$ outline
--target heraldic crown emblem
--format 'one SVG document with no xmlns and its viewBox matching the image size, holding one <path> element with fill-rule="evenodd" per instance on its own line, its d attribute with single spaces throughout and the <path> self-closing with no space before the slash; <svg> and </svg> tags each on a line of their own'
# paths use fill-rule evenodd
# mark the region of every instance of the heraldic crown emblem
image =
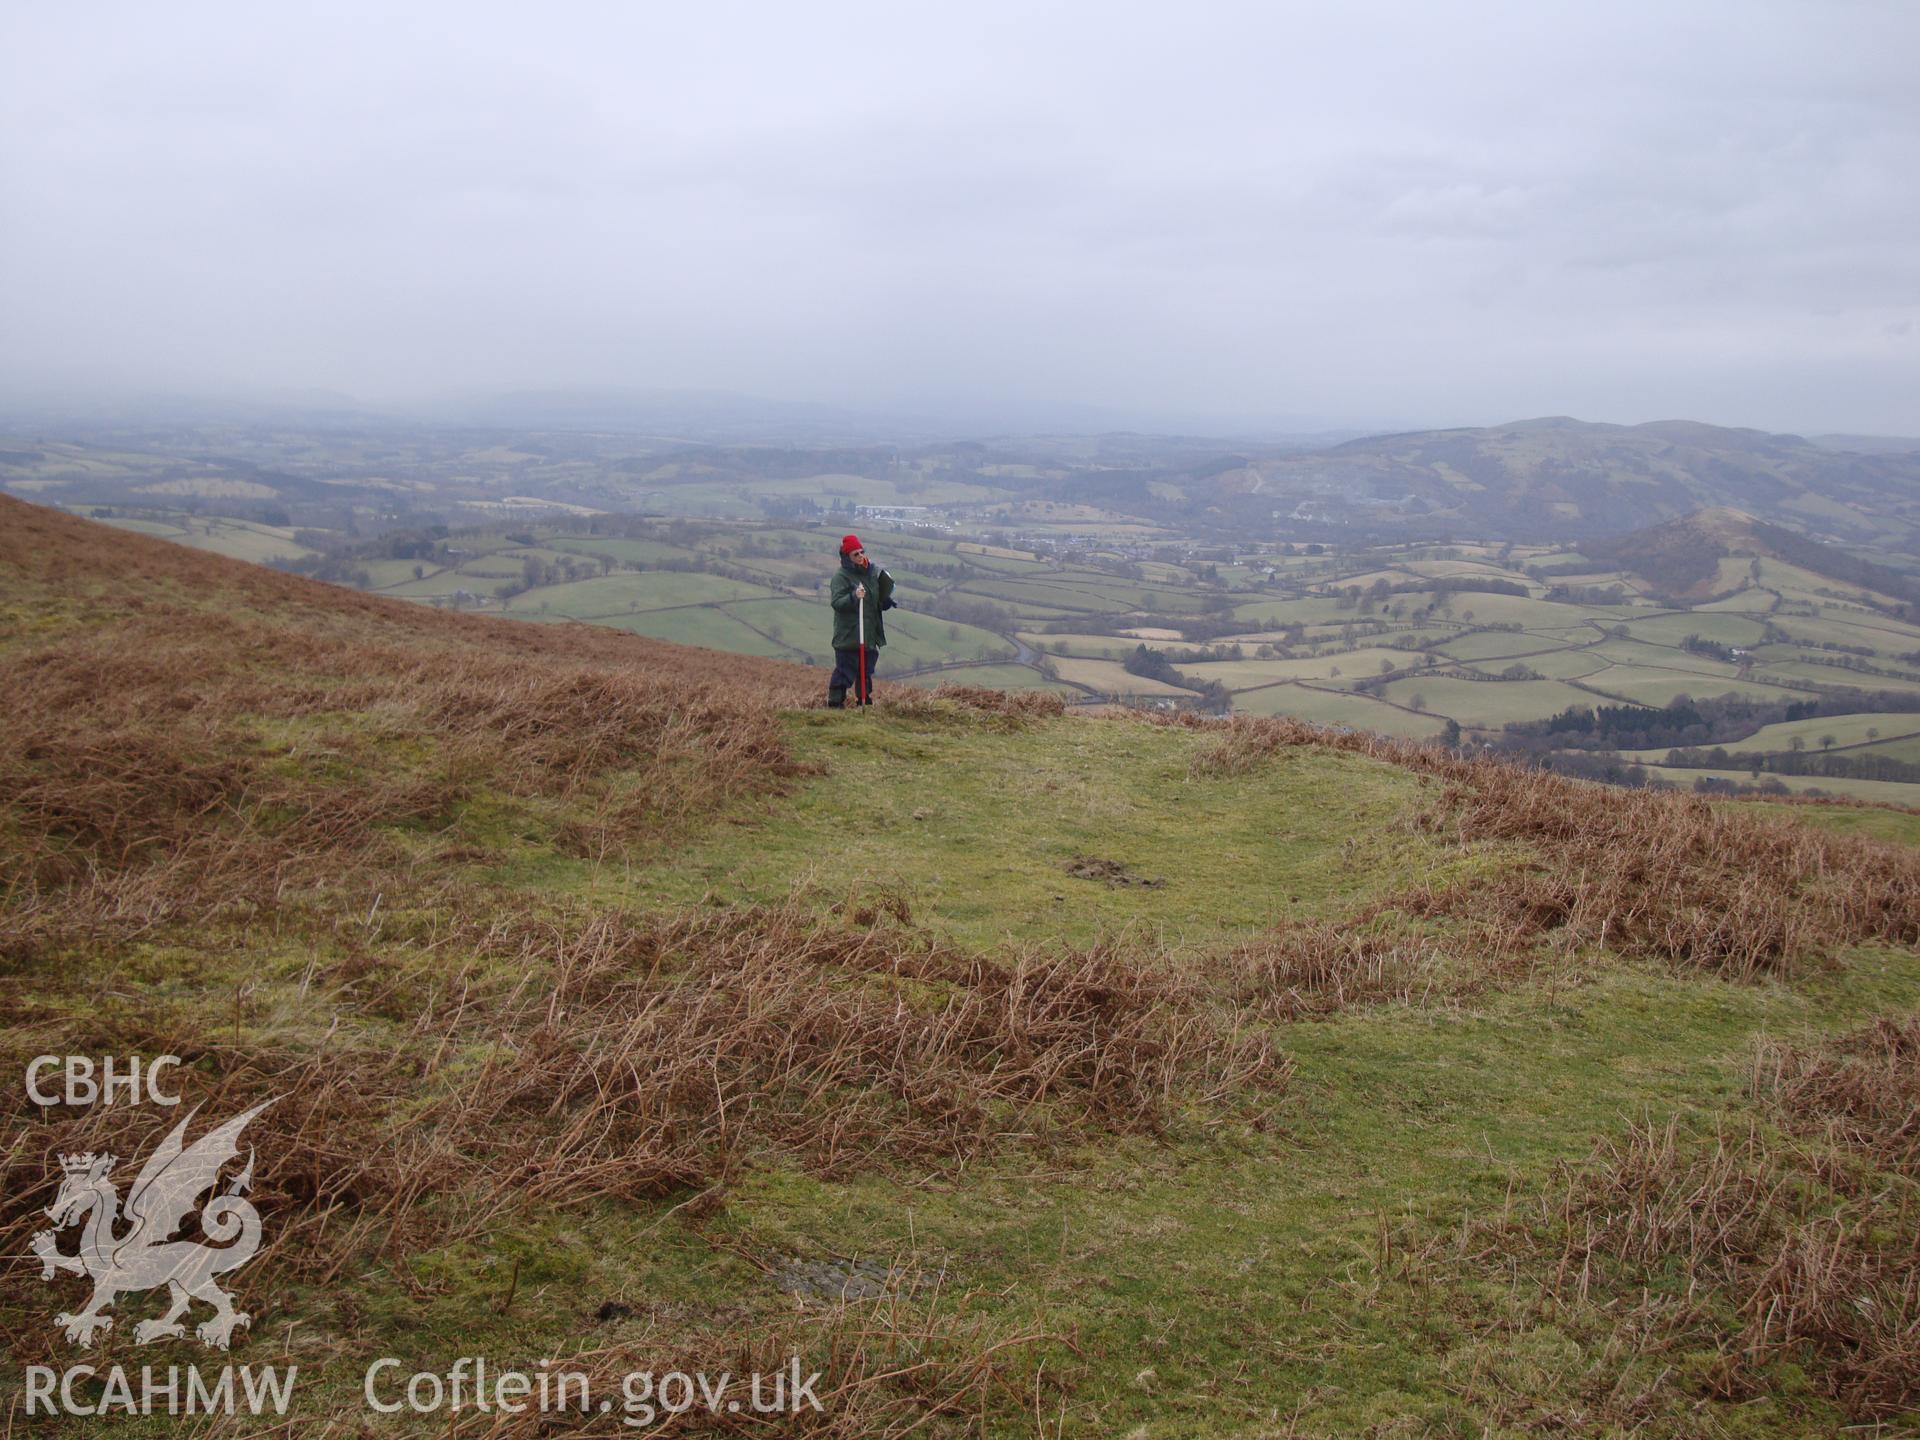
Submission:
<svg viewBox="0 0 1920 1440">
<path fill-rule="evenodd" d="M 90 1276 L 95 1287 L 85 1308 L 55 1317 L 67 1341 L 85 1347 L 114 1324 L 104 1312 L 121 1295 L 167 1286 L 172 1303 L 164 1316 L 141 1321 L 133 1332 L 139 1344 L 184 1336 L 183 1319 L 195 1299 L 214 1306 L 215 1315 L 195 1328 L 196 1337 L 211 1348 L 228 1349 L 235 1331 L 251 1321 L 214 1280 L 246 1264 L 261 1247 L 261 1221 L 247 1195 L 252 1183 L 254 1152 L 222 1191 L 201 1205 L 199 1199 L 218 1184 L 222 1169 L 239 1155 L 238 1140 L 245 1127 L 276 1100 L 268 1100 L 185 1145 L 184 1134 L 197 1109 L 183 1118 L 145 1160 L 123 1203 L 112 1173 L 119 1157 L 91 1152 L 59 1155 L 63 1183 L 46 1214 L 54 1225 L 32 1237 L 32 1252 L 42 1262 L 41 1279 L 52 1280 L 57 1272 Z M 210 1243 L 172 1237 L 198 1207 L 200 1229 Z M 58 1232 L 82 1224 L 78 1253 L 62 1254 L 57 1245 Z"/>
</svg>

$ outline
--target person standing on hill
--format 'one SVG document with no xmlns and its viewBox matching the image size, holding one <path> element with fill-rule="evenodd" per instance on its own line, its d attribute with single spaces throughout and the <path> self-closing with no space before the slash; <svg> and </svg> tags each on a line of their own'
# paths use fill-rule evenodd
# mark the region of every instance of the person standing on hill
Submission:
<svg viewBox="0 0 1920 1440">
<path fill-rule="evenodd" d="M 886 644 L 881 612 L 894 607 L 892 576 L 872 565 L 858 536 L 848 533 L 840 544 L 840 567 L 831 580 L 829 598 L 834 614 L 833 645 L 836 661 L 829 685 L 828 706 L 843 709 L 849 689 L 853 690 L 856 704 L 872 704 L 872 680 L 879 648 Z"/>
</svg>

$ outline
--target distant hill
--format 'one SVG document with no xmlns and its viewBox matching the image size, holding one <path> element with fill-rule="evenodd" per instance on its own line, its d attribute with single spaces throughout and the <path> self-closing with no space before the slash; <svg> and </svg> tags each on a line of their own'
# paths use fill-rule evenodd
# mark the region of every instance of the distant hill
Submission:
<svg viewBox="0 0 1920 1440">
<path fill-rule="evenodd" d="M 1906 603 L 1920 602 L 1920 587 L 1900 573 L 1731 508 L 1713 508 L 1604 541 L 1585 543 L 1582 551 L 1600 568 L 1625 570 L 1647 580 L 1671 598 L 1698 602 L 1742 588 L 1744 579 L 1727 580 L 1723 560 L 1745 558 L 1778 560 L 1820 577 Z"/>
<path fill-rule="evenodd" d="M 1215 507 L 1242 517 L 1429 533 L 1438 530 L 1526 539 L 1578 540 L 1630 531 L 1704 509 L 1730 507 L 1839 541 L 1908 544 L 1920 527 L 1920 453 L 1869 454 L 1829 448 L 1795 436 L 1676 420 L 1624 427 L 1551 417 L 1486 428 L 1430 431 L 1365 438 L 1312 454 L 1269 454 L 1217 475 L 1210 483 Z"/>
<path fill-rule="evenodd" d="M 506 507 L 686 513 L 787 520 L 839 503 L 924 505 L 965 526 L 1034 524 L 1038 505 L 1090 506 L 1105 525 L 1140 521 L 1174 535 L 1223 544 L 1253 537 L 1350 544 L 1468 538 L 1581 544 L 1723 507 L 1839 545 L 1920 557 L 1920 453 L 1895 440 L 1815 439 L 1678 420 L 1626 427 L 1555 417 L 1477 429 L 1434 430 L 1348 439 L 1327 435 L 1257 440 L 1122 432 L 934 439 L 869 416 L 702 392 L 560 390 L 451 400 L 440 421 L 415 425 L 342 415 L 312 429 L 265 423 L 23 423 L 0 430 L 0 489 L 73 508 L 178 509 L 288 528 L 348 532 L 415 525 L 480 523 Z"/>
<path fill-rule="evenodd" d="M 1822 434 L 1808 437 L 1811 443 L 1822 448 L 1871 454 L 1896 454 L 1920 452 L 1920 437 L 1882 436 L 1869 436 L 1845 434 Z"/>
</svg>

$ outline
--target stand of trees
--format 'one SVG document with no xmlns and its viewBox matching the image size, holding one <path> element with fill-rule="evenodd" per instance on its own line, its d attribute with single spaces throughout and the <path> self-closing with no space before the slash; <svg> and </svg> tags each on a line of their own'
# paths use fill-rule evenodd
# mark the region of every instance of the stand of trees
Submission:
<svg viewBox="0 0 1920 1440">
<path fill-rule="evenodd" d="M 1669 706 L 1657 708 L 1627 705 L 1574 706 L 1544 720 L 1513 722 L 1506 726 L 1499 747 L 1517 754 L 1541 754 L 1552 751 L 1712 747 L 1748 737 L 1763 726 L 1788 721 L 1868 712 L 1920 713 L 1920 693 L 1909 691 L 1847 691 L 1810 701 L 1761 702 L 1735 697 L 1677 698 Z"/>
<path fill-rule="evenodd" d="M 1175 668 L 1170 657 L 1164 651 L 1149 647 L 1142 643 L 1121 662 L 1126 673 L 1183 688 L 1187 683 L 1184 676 Z"/>
<path fill-rule="evenodd" d="M 1230 692 L 1217 681 L 1203 681 L 1190 677 L 1177 669 L 1168 655 L 1163 651 L 1141 644 L 1122 661 L 1122 667 L 1127 673 L 1196 692 L 1201 695 L 1210 708 L 1223 706 L 1230 703 Z"/>
<path fill-rule="evenodd" d="M 1682 648 L 1686 651 L 1729 663 L 1738 663 L 1738 658 L 1734 652 L 1734 648 L 1725 644 L 1705 638 L 1697 634 L 1689 634 L 1682 640 Z"/>
<path fill-rule="evenodd" d="M 1715 749 L 1676 749 L 1669 752 L 1665 762 L 1673 767 L 1745 770 L 1757 777 L 1764 773 L 1913 782 L 1920 782 L 1920 764 L 1869 753 L 1830 753 L 1811 751 L 1790 751 L 1782 754 Z"/>
</svg>

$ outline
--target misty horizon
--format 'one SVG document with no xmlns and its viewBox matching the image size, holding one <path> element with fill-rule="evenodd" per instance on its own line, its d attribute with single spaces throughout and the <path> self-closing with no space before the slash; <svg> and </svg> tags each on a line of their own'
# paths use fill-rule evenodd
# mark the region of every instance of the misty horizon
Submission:
<svg viewBox="0 0 1920 1440">
<path fill-rule="evenodd" d="M 692 15 L 585 6 L 533 23 L 509 7 L 338 8 L 300 16 L 223 5 L 10 13 L 0 20 L 0 333 L 0 406 L 113 403 L 155 394 L 278 402 L 317 391 L 371 410 L 418 416 L 517 392 L 660 391 L 841 412 L 975 434 L 1079 428 L 1244 436 L 1487 426 L 1554 414 L 1625 425 L 1677 418 L 1799 434 L 1920 432 L 1919 98 L 1904 72 L 1920 38 L 1920 12 L 1893 4 L 1632 6 L 1586 15 L 1499 3 L 1449 10 L 1377 2 L 1329 14 L 1221 4 L 1179 13 L 1091 6 L 926 12 L 850 4 L 798 12 L 723 5 Z"/>
<path fill-rule="evenodd" d="M 268 389 L 185 392 L 84 391 L 0 394 L 0 422 L 21 429 L 246 423 L 294 426 L 330 423 L 447 427 L 505 434 L 546 431 L 625 435 L 637 440 L 679 440 L 695 445 L 905 446 L 976 442 L 1015 445 L 1049 436 L 1132 435 L 1219 449 L 1268 446 L 1317 449 L 1354 440 L 1449 432 L 1495 432 L 1553 422 L 1627 430 L 1673 424 L 1704 424 L 1716 429 L 1836 441 L 1881 441 L 1920 449 L 1920 435 L 1724 425 L 1677 413 L 1629 421 L 1561 413 L 1435 424 L 1314 417 L 1239 417 L 1233 420 L 1104 412 L 1092 406 L 975 419 L 919 415 L 725 391 L 583 386 L 475 389 L 405 402 L 376 403 L 341 391 Z M 733 431 L 743 425 L 766 432 L 764 438 L 748 440 Z M 670 433 L 674 416 L 686 422 L 683 434 Z"/>
</svg>

